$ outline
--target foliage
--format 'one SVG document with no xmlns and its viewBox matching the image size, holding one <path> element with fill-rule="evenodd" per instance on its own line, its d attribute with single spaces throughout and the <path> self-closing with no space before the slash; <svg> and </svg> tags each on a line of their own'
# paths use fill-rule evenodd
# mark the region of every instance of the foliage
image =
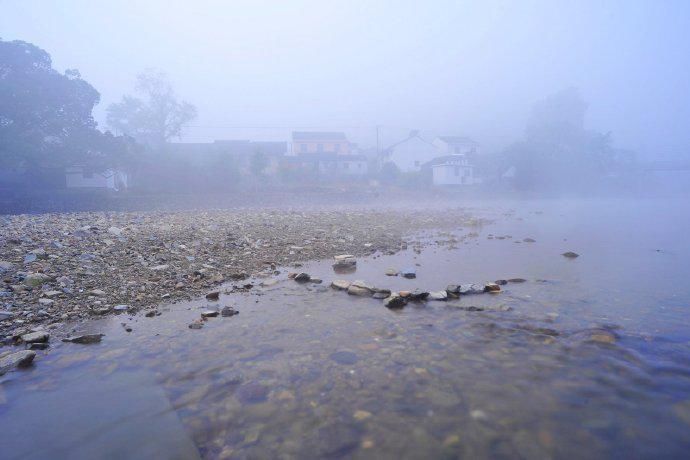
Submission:
<svg viewBox="0 0 690 460">
<path fill-rule="evenodd" d="M 88 164 L 93 167 L 103 169 L 124 161 L 126 155 L 133 147 L 131 140 L 98 131 L 92 115 L 93 108 L 99 101 L 100 95 L 91 85 L 82 79 L 77 70 L 68 70 L 62 74 L 53 69 L 50 55 L 41 48 L 23 41 L 0 41 L 0 140 L 0 167 L 34 170 L 41 168 L 60 168 L 77 163 Z"/>
<path fill-rule="evenodd" d="M 172 87 L 163 73 L 150 70 L 138 75 L 135 90 L 142 97 L 124 96 L 120 102 L 112 104 L 107 108 L 107 121 L 109 126 L 117 132 L 131 136 L 147 146 L 158 149 L 171 139 L 180 136 L 184 125 L 197 117 L 196 107 L 187 102 L 178 100 Z"/>
<path fill-rule="evenodd" d="M 525 139 L 512 145 L 503 152 L 503 167 L 514 166 L 516 170 L 515 185 L 523 189 L 579 189 L 586 188 L 609 170 L 612 164 L 611 135 L 585 129 L 584 122 L 587 106 L 576 89 L 569 88 L 548 97 L 534 106 L 531 116 L 527 124 Z"/>
</svg>

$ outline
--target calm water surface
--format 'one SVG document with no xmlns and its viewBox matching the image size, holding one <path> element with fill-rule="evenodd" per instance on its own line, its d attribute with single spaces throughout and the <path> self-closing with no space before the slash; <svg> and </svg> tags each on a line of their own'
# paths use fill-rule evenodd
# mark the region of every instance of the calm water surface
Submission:
<svg viewBox="0 0 690 460">
<path fill-rule="evenodd" d="M 484 227 L 432 232 L 411 239 L 407 251 L 359 260 L 356 273 L 335 275 L 328 261 L 308 263 L 301 269 L 324 280 L 323 285 L 300 285 L 280 274 L 276 285 L 225 295 L 216 304 L 202 300 L 163 307 L 160 318 L 122 315 L 78 326 L 80 331 L 105 332 L 104 342 L 90 346 L 54 342 L 48 352 L 39 352 L 34 368 L 4 375 L 0 389 L 0 458 L 342 458 L 687 458 L 690 447 L 690 245 L 690 206 L 682 201 L 550 202 L 480 207 L 475 212 L 494 221 Z M 520 277 L 528 282 L 507 284 L 501 293 L 468 296 L 446 302 L 411 304 L 402 311 L 388 311 L 379 300 L 353 297 L 326 287 L 333 278 L 362 279 L 377 286 L 395 289 L 442 290 L 446 285 Z M 233 305 L 242 313 L 236 317 L 210 319 L 200 331 L 186 326 L 210 305 Z M 386 268 L 416 268 L 417 279 L 384 276 Z M 573 250 L 582 256 L 569 260 L 559 254 Z M 612 344 L 594 340 L 603 337 L 616 339 Z"/>
</svg>

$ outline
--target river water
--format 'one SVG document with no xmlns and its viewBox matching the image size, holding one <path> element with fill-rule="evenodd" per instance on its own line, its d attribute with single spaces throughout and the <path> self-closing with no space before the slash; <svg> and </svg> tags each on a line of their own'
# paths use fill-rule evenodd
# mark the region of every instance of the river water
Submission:
<svg viewBox="0 0 690 460">
<path fill-rule="evenodd" d="M 78 332 L 104 332 L 103 342 L 89 346 L 54 342 L 48 352 L 39 352 L 34 367 L 2 376 L 0 395 L 0 455 L 3 459 L 78 458 L 513 458 L 686 458 L 690 443 L 690 243 L 690 205 L 679 200 L 619 201 L 538 202 L 480 206 L 473 212 L 492 221 L 481 227 L 417 234 L 404 252 L 360 259 L 355 273 L 335 274 L 328 260 L 311 262 L 298 269 L 325 280 L 322 285 L 288 281 L 286 268 L 274 278 L 279 282 L 246 290 L 222 295 L 219 302 L 200 300 L 161 307 L 159 318 L 122 315 L 76 326 Z M 451 284 L 523 278 L 526 282 L 503 285 L 501 293 L 464 296 L 456 300 L 411 304 L 399 311 L 386 310 L 380 300 L 354 297 L 327 287 L 333 278 L 358 279 L 393 290 L 441 290 Z M 206 308 L 230 304 L 240 311 L 238 316 L 211 318 L 200 331 L 187 328 Z M 386 268 L 415 268 L 416 279 L 385 276 Z M 560 255 L 568 250 L 581 255 L 573 260 Z"/>
</svg>

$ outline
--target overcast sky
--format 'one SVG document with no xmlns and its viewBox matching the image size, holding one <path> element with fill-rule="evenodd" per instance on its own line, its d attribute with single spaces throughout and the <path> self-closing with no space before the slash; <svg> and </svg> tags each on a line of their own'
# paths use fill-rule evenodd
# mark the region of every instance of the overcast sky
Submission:
<svg viewBox="0 0 690 460">
<path fill-rule="evenodd" d="M 690 1 L 471 1 L 273 1 L 151 0 L 147 1 L 97 0 L 0 0 L 0 38 L 30 41 L 51 53 L 56 69 L 76 68 L 103 96 L 95 115 L 103 126 L 105 107 L 132 89 L 136 73 L 150 66 L 167 72 L 180 97 L 198 106 L 199 117 L 184 135 L 183 141 L 204 141 L 216 138 L 282 137 L 289 127 L 342 128 L 360 143 L 374 143 L 374 125 L 383 125 L 384 143 L 410 129 L 474 137 L 492 151 L 520 138 L 532 103 L 567 86 L 577 86 L 589 104 L 587 127 L 612 132 L 617 146 L 635 149 L 647 156 L 684 156 L 690 143 Z"/>
</svg>

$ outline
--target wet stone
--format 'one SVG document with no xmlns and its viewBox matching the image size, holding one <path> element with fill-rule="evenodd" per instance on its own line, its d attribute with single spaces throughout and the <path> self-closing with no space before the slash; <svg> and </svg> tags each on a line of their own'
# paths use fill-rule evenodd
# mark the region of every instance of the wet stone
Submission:
<svg viewBox="0 0 690 460">
<path fill-rule="evenodd" d="M 340 351 L 332 353 L 328 356 L 333 361 L 339 364 L 346 365 L 350 365 L 354 364 L 358 362 L 358 357 L 355 353 L 347 351 Z"/>
<path fill-rule="evenodd" d="M 98 333 L 100 334 L 86 334 L 77 336 L 69 337 L 62 339 L 63 342 L 73 343 L 80 344 L 88 344 L 99 343 L 105 334 Z"/>
<path fill-rule="evenodd" d="M 35 351 L 28 350 L 24 350 L 18 352 L 10 353 L 0 358 L 0 375 L 3 375 L 8 372 L 16 368 L 25 367 L 30 365 L 36 355 Z"/>
<path fill-rule="evenodd" d="M 331 287 L 338 290 L 346 290 L 350 287 L 351 283 L 349 281 L 345 280 L 335 280 L 331 283 Z"/>
<path fill-rule="evenodd" d="M 294 280 L 301 283 L 305 283 L 310 281 L 311 280 L 311 276 L 308 274 L 303 272 L 298 274 L 294 277 Z"/>
<path fill-rule="evenodd" d="M 526 279 L 522 278 L 512 278 L 507 280 L 509 281 L 507 282 L 512 283 L 523 283 L 527 281 Z"/>
<path fill-rule="evenodd" d="M 501 290 L 500 286 L 496 283 L 486 283 L 484 287 L 484 292 L 498 292 Z"/>
<path fill-rule="evenodd" d="M 219 291 L 212 291 L 214 292 L 207 293 L 205 297 L 208 300 L 215 301 L 219 299 L 220 293 Z"/>
<path fill-rule="evenodd" d="M 567 258 L 573 259 L 579 257 L 579 254 L 576 253 L 571 251 L 568 251 L 561 254 L 561 255 Z"/>
<path fill-rule="evenodd" d="M 401 276 L 408 279 L 412 279 L 416 278 L 416 270 L 413 268 L 407 268 L 405 269 L 404 269 L 400 272 Z"/>
<path fill-rule="evenodd" d="M 220 313 L 216 310 L 208 310 L 203 312 L 202 311 L 201 316 L 202 318 L 206 318 L 217 317 L 219 314 Z"/>
<path fill-rule="evenodd" d="M 393 268 L 389 268 L 385 271 L 385 275 L 388 276 L 398 276 L 399 273 L 398 270 L 397 270 Z"/>
<path fill-rule="evenodd" d="M 41 343 L 49 341 L 49 333 L 42 331 L 34 332 L 22 335 L 21 338 L 24 343 Z"/>
<path fill-rule="evenodd" d="M 234 308 L 229 306 L 225 306 L 221 311 L 221 316 L 226 317 L 230 317 L 239 314 L 239 311 L 235 310 Z"/>
<path fill-rule="evenodd" d="M 431 300 L 440 301 L 445 301 L 448 299 L 448 295 L 446 291 L 433 291 L 428 294 L 427 300 Z"/>
<path fill-rule="evenodd" d="M 407 303 L 407 299 L 399 295 L 392 295 L 384 300 L 384 306 L 390 309 L 400 309 L 404 307 Z"/>
</svg>

